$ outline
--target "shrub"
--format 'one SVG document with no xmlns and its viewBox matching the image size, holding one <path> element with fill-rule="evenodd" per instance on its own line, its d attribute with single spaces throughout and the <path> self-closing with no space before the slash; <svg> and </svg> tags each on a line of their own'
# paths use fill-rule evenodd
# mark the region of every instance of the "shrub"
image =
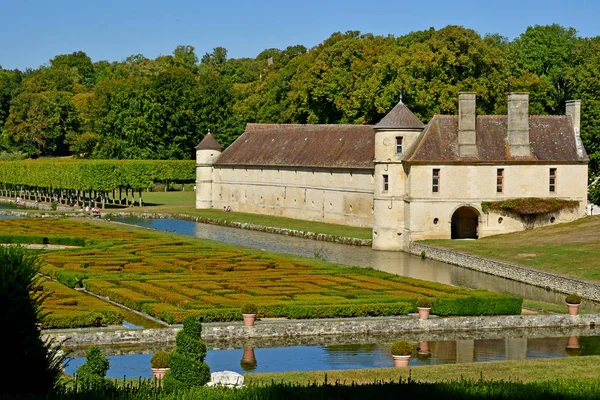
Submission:
<svg viewBox="0 0 600 400">
<path fill-rule="evenodd" d="M 580 304 L 582 299 L 581 298 L 579 295 L 575 294 L 571 294 L 567 296 L 565 300 L 567 304 Z"/>
<path fill-rule="evenodd" d="M 102 388 L 109 387 L 112 385 L 105 377 L 110 365 L 107 357 L 103 355 L 99 347 L 93 346 L 86 351 L 86 361 L 76 371 L 78 387 L 83 391 L 94 391 Z"/>
<path fill-rule="evenodd" d="M 169 355 L 168 361 L 171 369 L 166 375 L 163 381 L 164 388 L 169 391 L 173 391 L 194 386 L 200 386 L 206 384 L 210 379 L 210 370 L 208 366 L 204 361 L 207 349 L 205 344 L 200 340 L 201 336 L 201 323 L 197 318 L 191 317 L 186 317 L 183 322 L 183 329 L 176 335 L 176 347 Z"/>
<path fill-rule="evenodd" d="M 421 297 L 417 302 L 417 306 L 423 308 L 431 308 L 432 302 L 431 304 L 431 300 L 427 297 Z"/>
<path fill-rule="evenodd" d="M 455 316 L 472 315 L 516 315 L 520 314 L 522 306 L 522 297 L 503 295 L 474 290 L 470 293 L 465 295 L 449 296 L 438 297 L 433 301 L 431 312 L 436 315 L 445 316 L 451 315 Z"/>
<path fill-rule="evenodd" d="M 412 354 L 414 347 L 411 343 L 405 340 L 400 340 L 395 342 L 390 346 L 390 350 L 393 356 L 394 355 L 401 356 L 405 356 L 412 355 Z"/>
<path fill-rule="evenodd" d="M 153 355 L 151 359 L 151 364 L 152 368 L 168 368 L 169 366 L 169 353 L 164 351 L 159 351 Z"/>
<path fill-rule="evenodd" d="M 36 325 L 44 317 L 39 308 L 44 298 L 44 292 L 34 292 L 33 289 L 39 285 L 38 273 L 39 269 L 37 258 L 26 254 L 24 249 L 17 247 L 0 247 L 0 335 L 6 344 L 3 348 L 2 354 L 9 367 L 2 369 L 2 394 L 7 395 L 25 394 L 44 395 L 56 388 L 58 380 L 62 374 L 61 367 L 63 357 L 57 357 L 57 350 L 51 350 L 49 344 L 43 342 Z M 25 375 L 36 378 L 30 379 L 24 379 Z"/>
<path fill-rule="evenodd" d="M 241 313 L 244 314 L 256 314 L 258 310 L 256 305 L 252 303 L 245 303 L 241 308 Z"/>
<path fill-rule="evenodd" d="M 425 250 L 422 250 L 420 253 L 420 257 L 421 259 L 425 259 L 426 258 L 426 254 Z"/>
</svg>

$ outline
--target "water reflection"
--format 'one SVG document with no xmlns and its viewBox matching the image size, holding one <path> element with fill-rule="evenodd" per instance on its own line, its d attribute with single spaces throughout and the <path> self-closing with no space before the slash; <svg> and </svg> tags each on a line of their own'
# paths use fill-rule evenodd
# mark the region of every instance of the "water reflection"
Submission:
<svg viewBox="0 0 600 400">
<path fill-rule="evenodd" d="M 266 348 L 248 346 L 231 349 L 208 349 L 206 360 L 212 371 L 232 370 L 240 373 L 251 372 L 270 372 L 332 370 L 393 367 L 394 363 L 388 348 L 394 339 L 384 341 L 361 343 L 306 346 L 293 346 Z M 571 336 L 569 337 L 535 338 L 464 339 L 456 340 L 427 340 L 413 341 L 415 348 L 410 366 L 533 359 L 588 355 L 600 355 L 600 336 Z M 151 352 L 144 353 L 140 350 L 137 354 L 117 355 L 109 355 L 110 367 L 108 374 L 109 378 L 121 378 L 125 375 L 129 378 L 151 378 L 150 362 Z M 85 361 L 81 353 L 66 366 L 66 372 L 71 374 Z M 163 345 L 159 349 L 170 351 L 173 345 Z M 104 354 L 110 354 L 110 348 L 103 347 Z"/>
<path fill-rule="evenodd" d="M 433 260 L 425 259 L 402 252 L 391 252 L 375 251 L 368 247 L 351 246 L 273 234 L 172 219 L 117 218 L 116 221 L 134 225 L 189 235 L 212 240 L 282 253 L 311 257 L 318 253 L 328 261 L 353 266 L 369 267 L 390 273 L 440 283 L 518 295 L 528 299 L 564 305 L 564 294 L 503 278 Z M 584 301 L 584 307 L 600 312 L 600 305 Z"/>
</svg>

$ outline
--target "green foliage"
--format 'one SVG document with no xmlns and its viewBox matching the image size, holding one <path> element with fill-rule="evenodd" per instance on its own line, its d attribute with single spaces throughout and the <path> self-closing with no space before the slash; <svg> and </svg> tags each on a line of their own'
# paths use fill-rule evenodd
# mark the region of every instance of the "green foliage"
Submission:
<svg viewBox="0 0 600 400">
<path fill-rule="evenodd" d="M 109 359 L 103 355 L 99 347 L 95 346 L 91 346 L 86 353 L 86 361 L 76 370 L 77 383 L 81 391 L 94 391 L 104 387 L 111 386 L 111 382 L 105 379 L 106 374 L 109 368 Z"/>
<path fill-rule="evenodd" d="M 571 304 L 580 304 L 582 299 L 581 298 L 579 295 L 575 294 L 569 294 L 565 299 L 566 303 Z"/>
<path fill-rule="evenodd" d="M 257 306 L 253 303 L 245 303 L 241 308 L 241 313 L 244 314 L 257 314 L 258 310 Z"/>
<path fill-rule="evenodd" d="M 39 265 L 36 258 L 25 253 L 24 249 L 17 247 L 0 247 L 0 335 L 7 344 L 3 351 L 3 356 L 9 367 L 3 369 L 3 377 L 2 392 L 6 394 L 33 394 L 42 395 L 55 389 L 61 373 L 60 365 L 63 359 L 56 356 L 56 350 L 50 350 L 50 343 L 43 343 L 36 325 L 43 317 L 40 308 L 44 298 L 43 292 L 33 290 L 39 285 Z M 23 384 L 23 373 L 30 374 L 36 378 Z"/>
<path fill-rule="evenodd" d="M 176 347 L 169 355 L 168 362 L 171 369 L 166 375 L 164 379 L 164 386 L 166 390 L 170 391 L 204 385 L 210 380 L 210 370 L 208 366 L 204 361 L 206 354 L 206 347 L 205 343 L 201 341 L 201 323 L 197 318 L 191 317 L 186 317 L 183 322 L 183 329 L 176 335 Z"/>
<path fill-rule="evenodd" d="M 99 327 L 113 325 L 122 325 L 124 318 L 122 314 L 118 312 L 106 310 L 101 311 L 76 312 L 60 313 L 55 313 L 45 316 L 43 320 L 43 327 L 47 329 L 61 329 L 72 328 L 95 327 Z M 77 303 L 73 304 L 74 300 L 70 300 L 72 303 L 65 302 L 61 305 L 77 305 Z"/>
<path fill-rule="evenodd" d="M 169 366 L 169 353 L 164 351 L 158 351 L 158 352 L 154 354 L 151 358 L 151 364 L 152 368 L 168 368 Z"/>
<path fill-rule="evenodd" d="M 574 200 L 567 200 L 555 198 L 516 198 L 514 199 L 509 199 L 493 202 L 481 202 L 482 211 L 487 213 L 489 210 L 496 211 L 506 211 L 515 213 L 521 215 L 527 215 L 544 214 L 558 211 L 564 209 L 568 209 L 577 208 L 581 202 Z"/>
<path fill-rule="evenodd" d="M 432 303 L 430 298 L 426 297 L 420 297 L 417 302 L 417 306 L 423 308 L 430 308 Z"/>
<path fill-rule="evenodd" d="M 446 316 L 453 315 L 457 316 L 476 315 L 516 315 L 520 314 L 522 305 L 522 298 L 514 296 L 501 295 L 487 292 L 474 291 L 471 295 L 458 296 L 454 297 L 447 296 L 436 298 L 432 303 L 431 313 L 442 316 Z"/>
<path fill-rule="evenodd" d="M 0 162 L 0 183 L 60 189 L 70 189 L 108 191 L 119 188 L 144 189 L 152 186 L 154 181 L 191 181 L 195 179 L 195 163 L 191 161 L 109 161 L 40 159 L 14 162 Z"/>
<path fill-rule="evenodd" d="M 412 354 L 414 350 L 414 346 L 408 341 L 404 340 L 400 340 L 395 342 L 390 346 L 390 352 L 394 355 L 401 356 L 405 356 L 412 355 Z"/>
</svg>

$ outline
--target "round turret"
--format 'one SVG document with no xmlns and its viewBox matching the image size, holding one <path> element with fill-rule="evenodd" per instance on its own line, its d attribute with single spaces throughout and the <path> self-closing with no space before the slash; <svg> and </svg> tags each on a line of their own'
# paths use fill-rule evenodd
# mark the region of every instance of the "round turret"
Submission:
<svg viewBox="0 0 600 400">
<path fill-rule="evenodd" d="M 213 165 L 221 154 L 222 147 L 209 131 L 200 143 L 195 147 L 196 151 L 196 208 L 200 209 L 213 208 L 212 194 L 213 172 Z"/>
</svg>

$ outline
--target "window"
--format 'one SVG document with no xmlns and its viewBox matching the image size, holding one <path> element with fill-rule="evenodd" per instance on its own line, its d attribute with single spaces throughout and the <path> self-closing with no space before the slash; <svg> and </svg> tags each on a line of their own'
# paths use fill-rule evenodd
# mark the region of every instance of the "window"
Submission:
<svg viewBox="0 0 600 400">
<path fill-rule="evenodd" d="M 496 186 L 497 184 L 496 191 L 498 193 L 503 193 L 503 187 L 504 173 L 504 169 L 497 169 L 497 181 Z"/>
<path fill-rule="evenodd" d="M 557 169 L 555 168 L 550 168 L 549 173 L 549 191 L 552 192 L 556 192 L 556 185 L 557 173 Z"/>
<path fill-rule="evenodd" d="M 396 153 L 400 154 L 401 153 L 403 152 L 403 137 L 396 137 Z"/>
<path fill-rule="evenodd" d="M 386 174 L 384 175 L 383 176 L 383 192 L 388 192 L 389 188 L 389 182 L 388 175 Z"/>
<path fill-rule="evenodd" d="M 440 178 L 440 169 L 433 169 L 432 180 L 432 191 L 433 193 L 437 193 L 439 192 Z"/>
</svg>

